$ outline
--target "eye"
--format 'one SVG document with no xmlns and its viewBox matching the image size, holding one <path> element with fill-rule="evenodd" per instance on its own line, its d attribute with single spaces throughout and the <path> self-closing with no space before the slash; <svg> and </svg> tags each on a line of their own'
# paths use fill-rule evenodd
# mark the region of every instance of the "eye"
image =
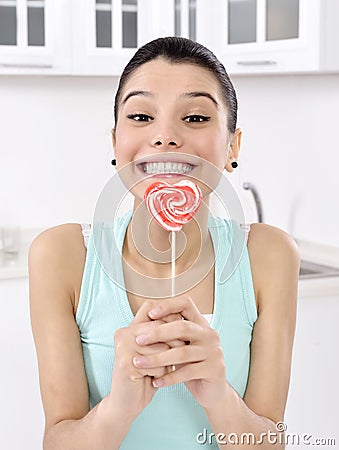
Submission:
<svg viewBox="0 0 339 450">
<path fill-rule="evenodd" d="M 209 121 L 211 117 L 210 116 L 196 115 L 189 115 L 184 118 L 185 121 L 189 123 L 197 123 Z"/>
<path fill-rule="evenodd" d="M 134 113 L 136 114 L 131 114 L 127 115 L 127 118 L 135 121 L 142 122 L 149 122 L 153 120 L 154 119 L 150 116 L 146 114 L 138 113 Z"/>
</svg>

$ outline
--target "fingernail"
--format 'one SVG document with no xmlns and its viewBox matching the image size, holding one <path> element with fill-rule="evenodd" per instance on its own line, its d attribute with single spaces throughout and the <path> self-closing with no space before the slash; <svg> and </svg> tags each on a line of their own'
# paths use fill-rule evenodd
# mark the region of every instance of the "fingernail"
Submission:
<svg viewBox="0 0 339 450">
<path fill-rule="evenodd" d="M 147 335 L 138 335 L 136 338 L 136 342 L 139 344 L 143 344 L 147 343 L 148 337 Z"/>
<path fill-rule="evenodd" d="M 138 367 L 142 367 L 147 365 L 148 361 L 147 358 L 140 356 L 138 356 L 133 358 L 133 362 L 134 366 Z"/>
<path fill-rule="evenodd" d="M 164 384 L 164 380 L 162 379 L 155 379 L 157 380 L 153 380 L 152 383 L 153 387 L 162 387 Z"/>
<path fill-rule="evenodd" d="M 161 308 L 159 307 L 157 307 L 155 308 L 150 311 L 149 311 L 148 315 L 152 318 L 154 318 L 158 316 L 161 312 Z"/>
</svg>

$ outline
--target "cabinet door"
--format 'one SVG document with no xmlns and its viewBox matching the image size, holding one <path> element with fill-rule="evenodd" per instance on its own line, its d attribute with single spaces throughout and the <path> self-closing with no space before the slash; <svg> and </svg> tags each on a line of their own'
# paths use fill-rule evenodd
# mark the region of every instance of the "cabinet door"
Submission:
<svg viewBox="0 0 339 450">
<path fill-rule="evenodd" d="M 23 450 L 33 450 L 42 449 L 42 442 L 44 426 L 44 416 L 40 398 L 37 359 L 31 330 L 29 308 L 29 290 L 27 278 L 0 280 L 0 337 L 2 345 L 1 354 L 1 381 L 2 385 L 1 396 L 2 404 L 7 406 L 1 408 L 0 417 L 1 422 L 0 449 Z"/>
<path fill-rule="evenodd" d="M 156 0 L 153 1 L 153 18 L 159 23 L 153 27 L 154 38 L 165 36 L 173 36 L 189 38 L 196 41 L 197 35 L 197 25 L 196 21 L 197 13 L 197 0 L 164 0 L 160 2 Z"/>
<path fill-rule="evenodd" d="M 208 26 L 220 18 L 220 11 L 226 12 L 225 0 L 214 0 L 210 2 L 203 0 L 84 0 L 80 3 L 73 1 L 74 32 L 73 36 L 74 48 L 73 57 L 74 61 L 73 74 L 120 75 L 125 65 L 138 47 L 153 39 L 163 36 L 177 36 L 186 37 L 208 45 L 216 41 L 220 41 L 221 37 L 226 41 L 226 32 L 219 27 Z"/>
<path fill-rule="evenodd" d="M 73 74 L 120 75 L 122 69 L 138 48 L 146 42 L 156 37 L 161 30 L 159 17 L 161 9 L 166 11 L 167 0 L 163 2 L 152 0 L 84 0 L 80 2 L 73 2 L 73 42 L 74 46 L 73 59 Z"/>
<path fill-rule="evenodd" d="M 265 15 L 266 19 L 265 24 L 265 40 L 270 41 L 296 39 L 300 38 L 299 22 L 300 0 L 266 0 L 265 11 Z"/>
<path fill-rule="evenodd" d="M 173 4 L 174 12 L 174 30 L 171 34 L 178 37 L 183 37 L 195 40 L 197 39 L 196 20 L 197 9 L 196 0 L 174 0 Z"/>
<path fill-rule="evenodd" d="M 29 73 L 68 72 L 69 54 L 65 50 L 69 46 L 65 40 L 68 36 L 66 30 L 68 21 L 65 9 L 67 0 L 60 0 L 56 3 L 51 0 L 0 0 L 0 73 Z M 69 4 L 68 6 L 68 17 L 69 15 Z M 63 29 L 59 30 L 62 25 Z"/>
<path fill-rule="evenodd" d="M 337 321 L 339 310 L 339 296 L 318 296 L 320 297 L 299 298 L 296 331 L 293 353 L 290 387 L 284 422 L 287 426 L 287 432 L 290 436 L 286 448 L 290 450 L 303 450 L 312 448 L 335 449 L 339 440 L 338 417 L 337 407 L 339 400 L 338 380 L 339 376 L 338 347 L 339 335 Z M 318 446 L 315 439 L 319 439 Z"/>
<path fill-rule="evenodd" d="M 240 73 L 302 71 L 317 70 L 319 63 L 321 3 L 317 0 L 227 0 L 227 16 L 226 21 L 227 35 L 224 55 L 224 59 L 231 73 Z"/>
<path fill-rule="evenodd" d="M 228 45 L 252 43 L 265 43 L 269 41 L 286 41 L 292 39 L 300 39 L 299 21 L 300 17 L 301 0 L 228 0 L 227 4 L 228 12 Z"/>
<path fill-rule="evenodd" d="M 166 35 L 167 36 L 175 36 L 188 38 L 198 42 L 212 49 L 216 47 L 216 43 L 226 42 L 226 32 L 225 27 L 221 26 L 220 19 L 221 16 L 226 16 L 227 10 L 225 0 L 214 0 L 211 2 L 204 0 L 166 0 L 162 3 L 161 12 L 161 23 L 166 24 L 166 30 L 162 29 L 156 31 L 158 36 Z"/>
</svg>

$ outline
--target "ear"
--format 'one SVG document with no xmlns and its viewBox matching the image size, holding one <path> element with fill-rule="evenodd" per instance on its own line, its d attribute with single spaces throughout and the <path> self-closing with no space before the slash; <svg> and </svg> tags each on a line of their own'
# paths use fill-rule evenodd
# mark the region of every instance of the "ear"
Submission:
<svg viewBox="0 0 339 450">
<path fill-rule="evenodd" d="M 240 146 L 241 146 L 242 133 L 241 129 L 237 128 L 233 134 L 230 142 L 229 147 L 228 155 L 226 163 L 225 168 L 228 172 L 234 172 L 234 168 L 230 165 L 233 161 L 237 161 L 239 157 Z"/>
<path fill-rule="evenodd" d="M 112 128 L 111 133 L 112 139 L 112 143 L 114 149 L 116 142 L 116 135 L 115 130 L 116 129 Z"/>
</svg>

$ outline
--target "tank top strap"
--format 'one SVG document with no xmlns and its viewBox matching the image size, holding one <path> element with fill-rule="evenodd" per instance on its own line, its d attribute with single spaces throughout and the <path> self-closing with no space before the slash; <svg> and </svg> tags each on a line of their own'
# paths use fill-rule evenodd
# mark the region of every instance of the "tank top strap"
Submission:
<svg viewBox="0 0 339 450">
<path fill-rule="evenodd" d="M 250 230 L 251 224 L 249 223 L 243 223 L 245 224 L 240 224 L 240 227 L 241 229 L 244 233 L 245 241 L 247 245 Z"/>
<path fill-rule="evenodd" d="M 90 235 L 91 225 L 89 224 L 81 224 L 83 239 L 84 237 L 84 244 L 87 249 L 89 237 Z"/>
</svg>

